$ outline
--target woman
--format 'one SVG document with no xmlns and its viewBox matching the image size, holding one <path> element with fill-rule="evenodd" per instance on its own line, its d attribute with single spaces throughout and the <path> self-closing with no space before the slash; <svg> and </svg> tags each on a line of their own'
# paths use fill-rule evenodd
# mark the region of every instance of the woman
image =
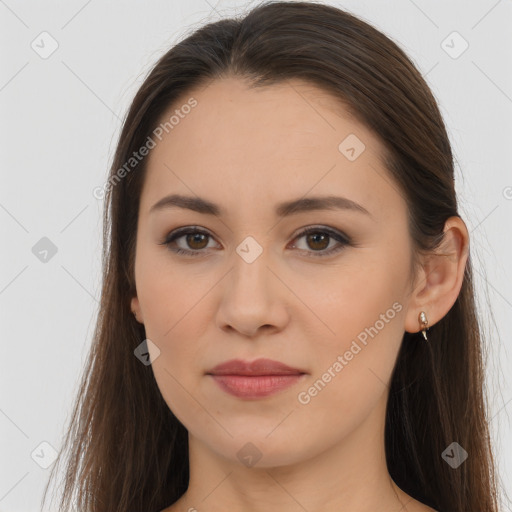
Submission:
<svg viewBox="0 0 512 512">
<path fill-rule="evenodd" d="M 372 26 L 337 8 L 305 2 L 273 2 L 257 6 L 242 19 L 229 19 L 206 25 L 169 50 L 155 66 L 134 98 L 122 130 L 106 192 L 104 282 L 95 339 L 66 440 L 69 455 L 61 511 L 73 502 L 79 511 L 282 511 L 497 512 L 493 462 L 484 397 L 480 331 L 475 311 L 468 229 L 458 213 L 450 144 L 436 101 L 416 68 L 397 45 Z"/>
</svg>

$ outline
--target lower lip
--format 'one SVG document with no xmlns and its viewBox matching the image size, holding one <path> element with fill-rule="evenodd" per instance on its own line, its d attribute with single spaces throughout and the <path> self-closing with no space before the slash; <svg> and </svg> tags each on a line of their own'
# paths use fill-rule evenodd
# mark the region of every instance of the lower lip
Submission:
<svg viewBox="0 0 512 512">
<path fill-rule="evenodd" d="M 305 374 L 294 374 L 292 375 L 277 375 L 255 376 L 229 375 L 211 375 L 217 384 L 226 392 L 232 395 L 243 398 L 259 398 L 269 396 L 285 389 L 297 383 Z"/>
</svg>

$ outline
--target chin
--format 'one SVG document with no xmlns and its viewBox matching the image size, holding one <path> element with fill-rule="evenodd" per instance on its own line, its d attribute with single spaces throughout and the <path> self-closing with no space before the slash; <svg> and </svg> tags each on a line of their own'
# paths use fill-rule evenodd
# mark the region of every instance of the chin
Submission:
<svg viewBox="0 0 512 512">
<path fill-rule="evenodd" d="M 286 466 L 294 464 L 308 458 L 308 450 L 303 441 L 298 443 L 284 431 L 277 433 L 278 428 L 269 435 L 272 429 L 264 428 L 256 428 L 247 428 L 236 433 L 232 429 L 233 438 L 224 435 L 221 439 L 203 439 L 202 442 L 212 451 L 234 463 L 251 468 L 266 468 Z"/>
</svg>

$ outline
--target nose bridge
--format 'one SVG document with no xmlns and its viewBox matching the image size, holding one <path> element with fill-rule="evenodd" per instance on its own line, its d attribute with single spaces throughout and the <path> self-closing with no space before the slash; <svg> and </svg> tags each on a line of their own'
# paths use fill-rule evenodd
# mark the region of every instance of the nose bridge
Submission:
<svg viewBox="0 0 512 512">
<path fill-rule="evenodd" d="M 254 333 L 260 326 L 269 325 L 281 328 L 286 319 L 286 309 L 280 298 L 279 284 L 273 274 L 268 267 L 272 267 L 269 248 L 257 242 L 255 238 L 248 236 L 236 247 L 233 256 L 233 268 L 227 277 L 228 281 L 224 288 L 218 313 L 218 326 L 223 327 L 228 325 L 237 330 L 246 334 Z"/>
<path fill-rule="evenodd" d="M 247 236 L 243 240 L 235 249 L 235 253 L 233 256 L 233 264 L 234 266 L 231 278 L 231 285 L 232 291 L 238 295 L 237 299 L 243 302 L 244 298 L 248 295 L 256 299 L 256 295 L 261 295 L 268 300 L 267 294 L 272 291 L 269 288 L 269 274 L 272 274 L 267 267 L 270 263 L 269 258 L 270 252 L 268 247 L 265 247 L 261 244 L 252 236 Z M 262 298 L 258 296 L 258 301 Z"/>
</svg>

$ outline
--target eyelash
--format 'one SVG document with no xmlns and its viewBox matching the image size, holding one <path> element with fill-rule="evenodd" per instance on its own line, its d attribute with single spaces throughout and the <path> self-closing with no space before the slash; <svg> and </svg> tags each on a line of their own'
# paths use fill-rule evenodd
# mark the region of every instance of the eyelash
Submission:
<svg viewBox="0 0 512 512">
<path fill-rule="evenodd" d="M 294 238 L 294 241 L 312 233 L 319 234 L 326 234 L 332 239 L 336 240 L 340 245 L 331 248 L 327 250 L 314 251 L 304 250 L 309 256 L 314 258 L 325 257 L 335 254 L 341 251 L 347 245 L 351 243 L 350 238 L 339 232 L 325 227 L 307 227 Z M 170 246 L 173 242 L 182 237 L 189 234 L 202 234 L 207 236 L 213 238 L 209 233 L 191 226 L 184 228 L 180 228 L 170 233 L 160 245 L 166 245 L 173 253 L 195 257 L 204 256 L 205 250 L 188 250 Z"/>
</svg>

